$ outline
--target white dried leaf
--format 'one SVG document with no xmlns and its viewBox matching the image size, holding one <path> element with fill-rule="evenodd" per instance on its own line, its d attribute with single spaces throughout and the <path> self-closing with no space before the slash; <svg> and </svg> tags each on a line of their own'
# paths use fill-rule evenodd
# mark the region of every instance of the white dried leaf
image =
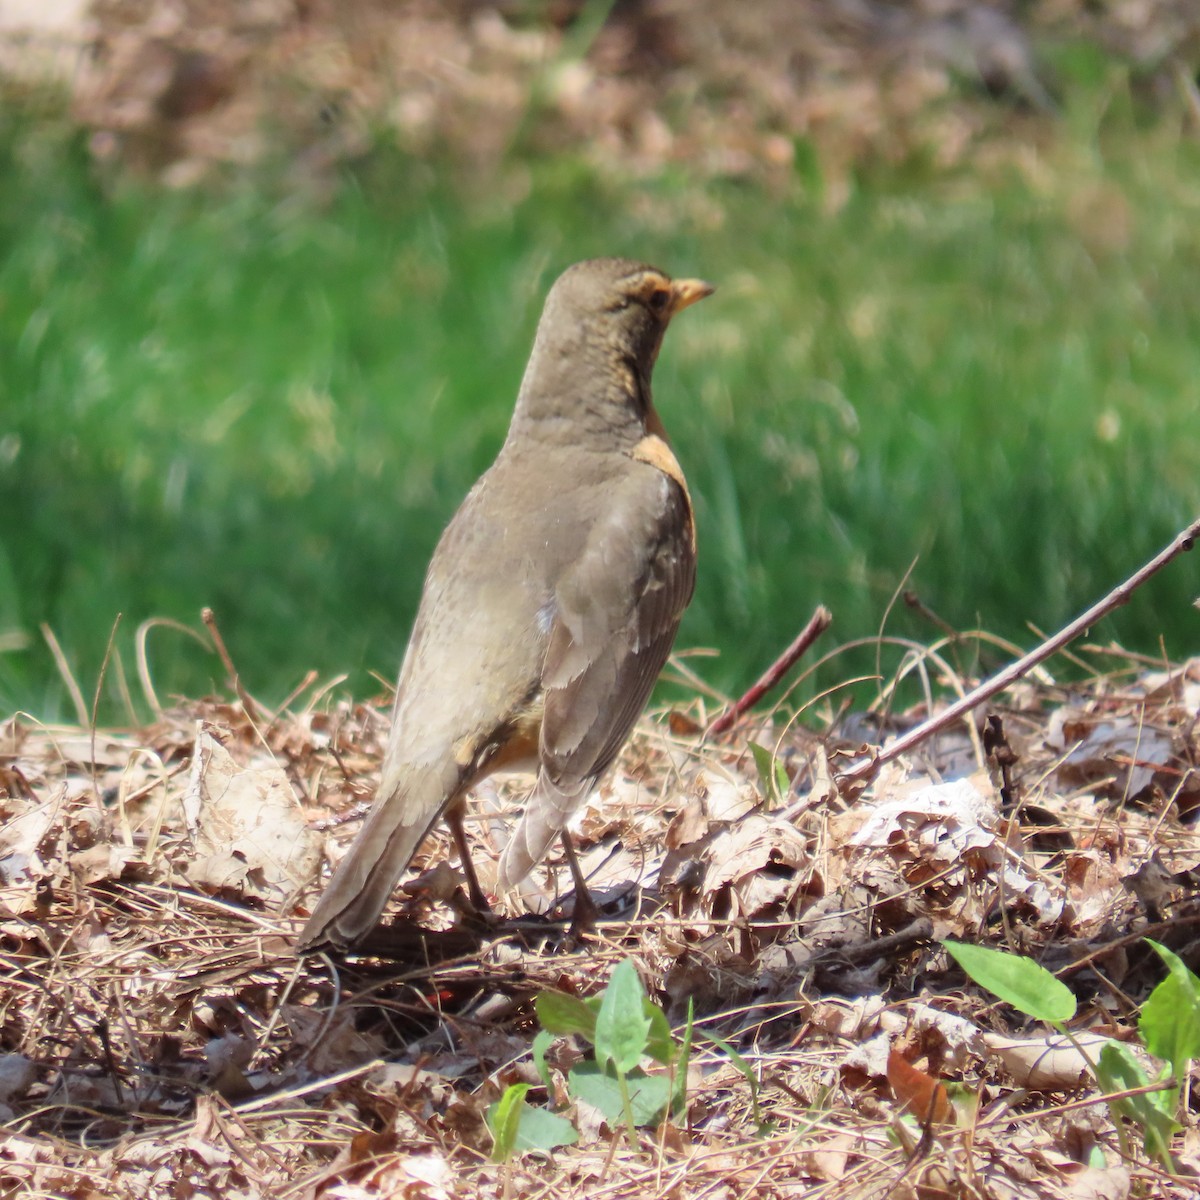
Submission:
<svg viewBox="0 0 1200 1200">
<path fill-rule="evenodd" d="M 843 1060 L 843 1066 L 854 1068 L 874 1078 L 886 1078 L 889 1052 L 892 1046 L 894 1034 L 884 1031 L 857 1044 L 850 1049 Z"/>
<path fill-rule="evenodd" d="M 320 841 L 304 820 L 290 782 L 277 766 L 241 768 L 210 731 L 202 727 L 197 736 L 191 776 L 183 807 L 193 834 L 195 857 L 188 867 L 189 878 L 195 883 L 243 892 L 276 904 L 286 901 L 316 876 L 320 857 Z"/>
<path fill-rule="evenodd" d="M 704 886 L 706 890 L 714 890 L 728 883 L 734 883 L 770 865 L 798 867 L 808 859 L 807 839 L 790 823 L 771 819 L 760 814 L 753 814 L 717 834 L 710 844 L 708 855 L 709 867 Z"/>
<path fill-rule="evenodd" d="M 964 779 L 921 789 L 908 797 L 886 801 L 877 805 L 863 826 L 851 839 L 851 845 L 862 848 L 891 848 L 899 841 L 906 842 L 913 850 L 936 861 L 949 862 L 959 859 L 969 850 L 992 849 L 996 841 L 997 810 L 970 781 Z"/>
<path fill-rule="evenodd" d="M 730 771 L 717 771 L 704 766 L 693 779 L 688 792 L 700 798 L 710 822 L 735 822 L 758 806 L 759 800 L 755 787 L 750 782 Z"/>
<path fill-rule="evenodd" d="M 1075 1044 L 1060 1035 L 1054 1034 L 1029 1038 L 1012 1038 L 985 1032 L 982 1041 L 988 1053 L 999 1060 L 1016 1085 L 1034 1091 L 1057 1091 L 1074 1089 L 1091 1076 L 1090 1062 Z M 1084 1033 L 1076 1036 L 1076 1040 L 1094 1062 L 1109 1038 L 1100 1035 Z"/>
<path fill-rule="evenodd" d="M 1065 903 L 1061 891 L 1052 890 L 1042 878 L 1028 871 L 1019 857 L 1007 846 L 1000 830 L 1000 819 L 995 803 L 982 795 L 970 780 L 963 779 L 922 788 L 912 795 L 879 803 L 849 843 L 856 849 L 887 855 L 890 862 L 898 858 L 928 862 L 938 872 L 963 862 L 968 856 L 999 876 L 1008 895 L 1021 895 L 1034 907 L 1042 921 L 1058 920 Z M 860 875 L 866 878 L 866 868 L 860 868 Z"/>
</svg>

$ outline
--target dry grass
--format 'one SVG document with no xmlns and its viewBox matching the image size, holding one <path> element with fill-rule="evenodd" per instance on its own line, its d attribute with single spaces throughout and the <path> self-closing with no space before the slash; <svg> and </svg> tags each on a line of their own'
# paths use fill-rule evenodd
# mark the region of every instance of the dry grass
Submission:
<svg viewBox="0 0 1200 1200">
<path fill-rule="evenodd" d="M 1195 1178 L 1168 1178 L 1145 1158 L 1120 1164 L 1113 1126 L 1092 1085 L 1022 1088 L 980 1038 L 1036 1033 L 964 980 L 935 939 L 951 935 L 1030 953 L 1067 981 L 1081 1000 L 1078 1026 L 1126 1037 L 1156 972 L 1139 939 L 1152 934 L 1196 965 L 1197 751 L 1200 660 L 1162 668 L 1109 651 L 1086 684 L 1021 683 L 1005 695 L 986 739 L 963 725 L 886 771 L 853 803 L 831 786 L 829 760 L 875 724 L 888 734 L 914 716 L 807 714 L 811 727 L 758 716 L 711 744 L 697 741 L 704 705 L 640 728 L 614 779 L 586 810 L 579 835 L 600 898 L 615 915 L 583 949 L 563 952 L 559 925 L 513 900 L 494 929 L 458 917 L 449 845 L 439 830 L 368 952 L 340 961 L 291 955 L 292 905 L 246 850 L 222 887 L 196 848 L 204 839 L 203 770 L 193 764 L 200 729 L 212 732 L 255 786 L 285 775 L 309 826 L 327 827 L 335 855 L 355 830 L 343 817 L 371 793 L 386 723 L 374 707 L 332 702 L 265 715 L 243 702 L 190 702 L 135 733 L 40 726 L 18 715 L 0 728 L 0 1032 L 1 1193 L 67 1197 L 294 1196 L 764 1197 L 1194 1195 Z M 490 1162 L 484 1110 L 511 1081 L 538 1082 L 529 1059 L 535 993 L 549 987 L 592 994 L 627 954 L 676 1022 L 691 1001 L 703 1026 L 732 1041 L 756 1071 L 767 1132 L 755 1130 L 747 1082 L 721 1054 L 705 1051 L 693 1066 L 687 1121 L 646 1131 L 636 1152 L 593 1114 L 579 1113 L 580 1146 L 502 1166 Z M 971 1121 L 904 1136 L 879 1053 L 893 1047 L 931 1077 L 962 1081 L 980 1095 Z M 790 777 L 787 814 L 764 811 L 748 742 L 773 744 Z M 477 844 L 485 878 L 519 786 L 480 798 Z M 941 653 L 921 653 L 934 708 L 969 681 L 949 677 Z M 953 798 L 946 779 L 966 780 L 979 800 L 929 816 L 928 797 Z M 1182 1171 L 1195 1165 L 1195 1122 L 1175 1139 Z M 549 1057 L 563 1071 L 578 1051 L 563 1041 Z M 1098 1146 L 1110 1165 L 1105 1174 L 1083 1165 Z"/>
<path fill-rule="evenodd" d="M 448 148 L 492 188 L 497 169 L 513 152 L 556 153 L 575 145 L 606 173 L 656 173 L 666 164 L 686 167 L 702 177 L 761 176 L 780 182 L 815 151 L 831 205 L 844 200 L 857 165 L 929 155 L 943 166 L 999 154 L 1007 162 L 1018 140 L 993 135 L 1014 123 L 1031 131 L 1077 87 L 1103 79 L 1111 55 L 1114 79 L 1131 75 L 1156 106 L 1194 117 L 1196 16 L 1185 0 L 1157 0 L 1102 6 L 1070 0 L 1016 7 L 948 0 L 936 4 L 832 5 L 815 0 L 761 0 L 750 15 L 739 3 L 710 3 L 701 18 L 682 4 L 613 4 L 609 0 L 543 5 L 373 0 L 348 7 L 317 0 L 301 8 L 267 4 L 250 9 L 231 0 L 186 0 L 175 6 L 95 0 L 89 26 L 77 31 L 87 53 L 67 54 L 73 105 L 81 121 L 96 132 L 90 148 L 101 162 L 141 166 L 176 186 L 255 162 L 291 159 L 291 182 L 327 187 L 337 164 L 361 158 L 379 138 L 423 160 Z M 0 63 L 19 78 L 37 61 L 23 40 L 0 48 Z M 506 188 L 521 189 L 520 173 Z"/>
</svg>

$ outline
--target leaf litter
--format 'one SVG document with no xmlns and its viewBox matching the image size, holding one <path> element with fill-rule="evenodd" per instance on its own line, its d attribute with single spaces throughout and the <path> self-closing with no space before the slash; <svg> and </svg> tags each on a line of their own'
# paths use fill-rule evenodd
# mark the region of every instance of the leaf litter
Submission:
<svg viewBox="0 0 1200 1200">
<path fill-rule="evenodd" d="M 1027 679 L 843 796 L 838 763 L 861 754 L 864 728 L 886 739 L 962 693 L 967 680 L 943 678 L 932 700 L 900 716 L 751 714 L 707 741 L 703 701 L 642 722 L 611 777 L 576 820 L 575 836 L 606 916 L 596 936 L 571 951 L 562 945 L 564 864 L 551 861 L 524 896 L 499 899 L 493 926 L 464 915 L 450 838 L 438 826 L 420 850 L 381 927 L 357 954 L 296 960 L 290 940 L 320 889 L 320 860 L 344 853 L 376 782 L 388 724 L 380 707 L 329 698 L 268 717 L 242 699 L 183 703 L 136 732 L 43 726 L 15 716 L 0 727 L 0 1193 L 70 1197 L 489 1197 L 515 1194 L 604 1197 L 823 1196 L 1109 1197 L 1196 1194 L 1200 1136 L 1192 1121 L 1176 1139 L 1181 1177 L 1166 1176 L 1143 1157 L 1121 1162 L 1115 1132 L 1078 1049 L 973 986 L 938 943 L 947 936 L 1029 954 L 1066 981 L 1081 1003 L 1073 1031 L 1093 1058 L 1101 1038 L 1128 1039 L 1161 966 L 1141 940 L 1148 934 L 1188 959 L 1198 923 L 1200 659 L 1162 666 L 1107 648 L 1093 677 L 1069 684 Z M 530 1102 L 548 1101 L 530 1052 L 539 990 L 594 995 L 626 956 L 677 1026 L 693 1007 L 698 1030 L 725 1038 L 754 1069 L 766 1131 L 755 1128 L 746 1078 L 702 1038 L 690 1067 L 687 1114 L 630 1150 L 597 1112 L 574 1113 L 579 1145 L 495 1165 L 483 1112 L 511 1082 L 531 1084 Z M 485 887 L 526 786 L 516 777 L 476 798 L 474 841 Z M 546 1052 L 557 1104 L 578 1049 L 565 1040 Z M 948 1118 L 947 1083 L 974 1094 L 970 1120 Z M 766 783 L 750 745 L 770 746 L 783 772 Z"/>
</svg>

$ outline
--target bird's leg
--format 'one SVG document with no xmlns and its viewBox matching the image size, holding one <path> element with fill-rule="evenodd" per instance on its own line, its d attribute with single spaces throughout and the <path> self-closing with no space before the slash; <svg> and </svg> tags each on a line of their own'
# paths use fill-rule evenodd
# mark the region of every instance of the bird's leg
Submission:
<svg viewBox="0 0 1200 1200">
<path fill-rule="evenodd" d="M 567 830 L 563 829 L 561 833 L 562 844 L 574 885 L 574 903 L 568 936 L 569 940 L 576 940 L 584 933 L 594 928 L 600 917 L 600 910 L 591 896 L 590 891 Z"/>
<path fill-rule="evenodd" d="M 491 906 L 479 883 L 466 837 L 464 825 L 465 804 L 461 798 L 452 801 L 445 811 L 444 818 L 450 830 L 460 858 L 461 869 L 467 881 L 468 899 L 479 915 L 491 914 Z"/>
</svg>

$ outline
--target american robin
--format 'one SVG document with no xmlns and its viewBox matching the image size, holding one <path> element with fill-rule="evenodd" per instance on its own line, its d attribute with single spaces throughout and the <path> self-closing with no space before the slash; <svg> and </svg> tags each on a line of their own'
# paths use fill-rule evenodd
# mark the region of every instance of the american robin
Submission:
<svg viewBox="0 0 1200 1200">
<path fill-rule="evenodd" d="M 488 907 L 472 866 L 462 824 L 464 795 L 471 786 L 496 770 L 537 769 L 537 782 L 500 861 L 498 883 L 502 890 L 523 879 L 561 833 L 576 882 L 576 920 L 590 900 L 564 825 L 614 760 L 642 709 L 667 656 L 695 583 L 695 538 L 690 493 L 651 400 L 651 373 L 670 318 L 714 290 L 701 280 L 672 280 L 657 268 L 620 258 L 577 263 L 562 274 L 548 294 L 505 443 L 492 467 L 476 482 L 443 534 L 428 568 L 419 610 L 402 666 L 376 803 L 299 936 L 298 948 L 349 947 L 371 930 L 413 853 L 441 813 L 450 824 L 474 904 Z"/>
</svg>

